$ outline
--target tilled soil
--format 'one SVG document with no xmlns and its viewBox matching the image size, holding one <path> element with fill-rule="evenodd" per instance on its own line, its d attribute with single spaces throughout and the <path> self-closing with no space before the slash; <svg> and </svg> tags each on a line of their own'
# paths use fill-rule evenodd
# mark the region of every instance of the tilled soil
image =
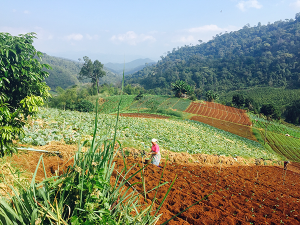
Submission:
<svg viewBox="0 0 300 225">
<path fill-rule="evenodd" d="M 284 172 L 282 167 L 276 166 L 252 166 L 240 164 L 227 164 L 185 163 L 180 163 L 180 160 L 171 163 L 167 162 L 162 177 L 162 173 L 163 169 L 149 164 L 145 169 L 145 182 L 146 192 L 158 185 L 161 177 L 161 183 L 168 181 L 167 185 L 160 187 L 156 196 L 156 206 L 161 203 L 172 181 L 177 178 L 166 199 L 160 211 L 163 214 L 160 219 L 158 224 L 161 224 L 199 200 L 200 202 L 181 214 L 176 218 L 167 224 L 281 224 L 300 224 L 300 195 L 299 180 L 300 176 L 297 169 L 293 163 L 289 164 L 286 173 L 283 185 Z M 48 150 L 60 150 L 63 154 L 63 158 L 53 155 L 47 154 L 43 156 L 47 176 L 51 176 L 58 170 L 60 174 L 74 161 L 66 161 L 73 155 L 76 150 L 76 146 L 63 146 L 58 144 L 49 146 L 39 147 Z M 36 166 L 41 154 L 34 152 L 27 152 L 13 156 L 13 162 L 17 164 L 22 168 L 31 173 L 35 171 Z M 134 167 L 130 171 L 127 177 L 136 171 L 143 165 L 140 158 L 130 157 L 126 159 L 127 168 Z M 134 187 L 142 194 L 143 193 L 141 173 L 139 173 L 129 181 L 130 183 L 141 182 Z M 120 158 L 116 158 L 116 169 L 120 172 L 124 169 L 123 160 Z M 44 179 L 44 172 L 41 164 L 36 179 L 40 181 Z M 147 194 L 147 198 L 148 202 L 153 199 L 155 195 L 155 191 Z"/>
<path fill-rule="evenodd" d="M 299 181 L 300 175 L 291 171 L 286 171 L 285 180 L 283 185 L 283 168 L 272 166 L 249 166 L 221 167 L 217 166 L 209 167 L 192 164 L 182 164 L 170 163 L 166 164 L 162 177 L 162 169 L 153 165 L 148 165 L 144 172 L 145 176 L 146 192 L 158 185 L 161 177 L 161 183 L 168 181 L 170 183 L 177 177 L 174 185 L 171 189 L 160 211 L 163 215 L 160 219 L 158 224 L 161 224 L 188 207 L 197 201 L 201 201 L 167 224 L 284 224 L 300 224 L 300 194 Z M 168 184 L 158 189 L 156 203 L 161 203 L 170 185 Z M 126 158 L 128 169 L 135 163 L 142 165 L 138 159 Z M 117 164 L 116 168 L 119 172 L 124 168 L 122 159 L 116 159 Z M 142 182 L 141 176 L 139 172 L 135 177 L 130 180 L 131 183 Z M 135 165 L 130 171 L 128 175 L 132 174 L 138 170 L 139 166 Z M 139 183 L 135 188 L 141 193 L 143 193 L 142 183 Z M 152 200 L 155 195 L 155 191 L 147 194 L 147 199 Z"/>
<path fill-rule="evenodd" d="M 252 131 L 252 127 L 250 126 L 243 125 L 230 122 L 223 120 L 218 119 L 210 117 L 207 117 L 199 115 L 200 116 L 195 116 L 191 117 L 191 120 L 193 120 L 201 122 L 209 125 L 229 132 L 251 140 L 257 141 Z"/>
</svg>

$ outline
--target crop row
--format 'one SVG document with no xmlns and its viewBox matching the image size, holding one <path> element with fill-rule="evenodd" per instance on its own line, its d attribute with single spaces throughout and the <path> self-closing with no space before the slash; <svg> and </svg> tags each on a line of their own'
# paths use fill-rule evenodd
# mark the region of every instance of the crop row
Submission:
<svg viewBox="0 0 300 225">
<path fill-rule="evenodd" d="M 221 104 L 209 102 L 201 103 L 197 103 L 193 102 L 187 109 L 185 112 L 196 114 L 203 116 L 206 116 L 214 118 L 244 125 L 251 125 L 251 123 L 249 119 L 244 110 L 238 109 L 231 107 L 225 106 Z"/>
<path fill-rule="evenodd" d="M 290 160 L 300 162 L 300 140 L 295 138 L 282 135 L 277 133 L 271 132 L 267 132 L 267 140 L 272 148 L 272 149 L 281 154 Z"/>
<path fill-rule="evenodd" d="M 268 121 L 255 115 L 249 114 L 251 115 L 249 115 L 252 121 L 253 126 L 259 128 L 265 129 L 267 125 L 267 130 L 273 132 L 280 134 L 294 136 L 292 137 L 300 138 L 300 129 L 295 127 L 295 128 L 290 127 L 285 125 L 278 122 L 272 121 Z"/>
<path fill-rule="evenodd" d="M 152 138 L 158 138 L 161 148 L 177 152 L 200 153 L 237 156 L 259 158 L 276 158 L 276 155 L 268 152 L 261 144 L 202 123 L 188 120 L 165 120 L 125 117 L 120 117 L 119 125 L 117 131 L 117 137 L 124 146 L 131 147 L 135 147 L 142 150 L 148 150 L 151 146 L 150 142 Z M 39 120 L 30 126 L 26 127 L 24 136 L 20 137 L 21 142 L 30 144 L 41 145 L 46 144 L 53 140 L 63 140 L 68 143 L 75 143 L 87 139 L 91 139 L 93 133 L 95 113 L 83 113 L 41 108 L 37 116 Z M 114 127 L 116 120 L 116 116 L 100 114 L 97 131 L 97 139 L 103 140 L 112 138 L 114 133 Z"/>
<path fill-rule="evenodd" d="M 99 112 L 104 113 L 110 113 L 117 112 L 121 96 L 111 96 L 105 98 L 103 103 L 99 106 Z M 121 102 L 120 106 L 120 110 L 125 109 L 123 108 L 129 107 L 132 103 L 134 99 L 134 96 L 130 95 L 124 95 Z"/>
</svg>

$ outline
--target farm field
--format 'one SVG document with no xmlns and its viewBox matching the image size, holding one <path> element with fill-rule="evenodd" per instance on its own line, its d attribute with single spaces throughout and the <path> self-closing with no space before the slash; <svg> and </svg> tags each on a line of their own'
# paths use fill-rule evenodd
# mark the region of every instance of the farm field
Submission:
<svg viewBox="0 0 300 225">
<path fill-rule="evenodd" d="M 282 167 L 268 166 L 238 166 L 232 167 L 216 166 L 208 167 L 204 165 L 167 163 L 162 178 L 161 183 L 166 181 L 171 182 L 177 174 L 177 179 L 160 211 L 163 215 L 158 222 L 160 224 L 203 198 L 208 197 L 191 208 L 167 224 L 300 224 L 300 218 L 299 211 L 300 209 L 300 194 L 299 185 L 300 175 L 291 171 L 287 171 L 283 186 L 283 173 Z M 146 191 L 158 185 L 163 170 L 150 164 L 145 170 L 145 177 Z M 139 182 L 135 187 L 142 195 L 143 191 L 142 182 L 140 175 L 136 175 L 131 181 L 131 183 Z M 169 184 L 158 189 L 157 197 L 157 203 L 161 202 L 169 186 Z M 128 168 L 136 163 L 141 163 L 138 159 L 128 158 L 127 161 Z M 117 159 L 116 169 L 120 172 L 123 168 L 123 159 Z M 153 199 L 155 195 L 154 191 L 147 194 L 147 199 Z M 128 174 L 132 174 L 140 167 L 134 166 Z"/>
<path fill-rule="evenodd" d="M 173 97 L 156 95 L 147 95 L 143 96 L 140 100 L 134 100 L 135 95 L 123 95 L 120 107 L 120 111 L 137 111 L 141 109 L 151 109 L 152 107 L 156 107 L 159 109 L 171 109 L 175 111 L 183 111 L 189 106 L 192 101 L 188 99 L 182 99 Z M 118 104 L 120 100 L 120 96 L 109 96 L 111 97 L 106 97 L 99 100 L 99 112 L 106 114 L 117 112 Z M 94 103 L 95 99 L 89 99 Z"/>
<path fill-rule="evenodd" d="M 121 144 L 128 147 L 134 147 L 143 150 L 150 150 L 150 140 L 154 137 L 158 139 L 162 148 L 176 152 L 200 153 L 224 155 L 239 156 L 246 158 L 252 158 L 281 159 L 278 155 L 265 149 L 262 145 L 256 142 L 213 127 L 205 124 L 188 120 L 164 119 L 138 118 L 132 117 L 120 117 L 119 124 L 116 135 Z M 81 141 L 92 138 L 94 127 L 93 121 L 95 116 L 93 113 L 83 113 L 53 109 L 41 108 L 37 116 L 37 120 L 32 120 L 29 126 L 25 127 L 25 135 L 20 137 L 20 143 L 41 146 L 53 141 L 62 141 L 67 144 L 75 144 Z M 106 115 L 100 114 L 98 122 L 97 135 L 96 140 L 105 140 L 113 138 L 114 134 L 114 128 L 116 116 L 112 115 Z"/>
<path fill-rule="evenodd" d="M 201 122 L 212 126 L 229 132 L 240 136 L 248 139 L 256 141 L 256 139 L 252 132 L 252 128 L 250 126 L 242 125 L 214 118 L 202 116 L 198 115 L 200 116 L 195 116 L 191 117 L 191 120 L 193 120 Z"/>
<path fill-rule="evenodd" d="M 299 140 L 300 134 L 300 129 L 297 127 L 287 126 L 278 122 L 274 121 L 268 121 L 262 118 L 250 114 L 250 118 L 251 118 L 253 122 L 253 126 L 259 130 L 262 140 L 265 136 L 265 128 L 267 124 L 267 133 L 266 140 L 269 146 L 277 153 L 282 155 L 288 159 L 288 160 L 293 161 L 295 166 L 300 167 L 300 138 Z"/>
<path fill-rule="evenodd" d="M 292 137 L 284 136 L 284 135 L 272 132 L 267 132 L 267 141 L 268 143 L 272 148 L 274 150 L 280 154 L 284 155 L 286 158 L 292 161 L 300 162 L 300 139 L 297 139 Z"/>
<path fill-rule="evenodd" d="M 218 119 L 226 121 L 243 125 L 247 125 L 250 126 L 251 122 L 247 115 L 245 110 L 239 109 L 232 107 L 226 106 L 218 103 L 210 102 L 192 102 L 189 107 L 185 110 L 185 112 L 199 115 Z"/>
<path fill-rule="evenodd" d="M 296 138 L 300 138 L 300 128 L 289 124 L 289 126 L 286 125 L 275 121 L 268 121 L 255 115 L 251 114 L 249 114 L 249 116 L 252 121 L 253 127 L 263 129 L 265 129 L 267 125 L 267 130 L 273 132 L 284 135 L 289 135 Z"/>
</svg>

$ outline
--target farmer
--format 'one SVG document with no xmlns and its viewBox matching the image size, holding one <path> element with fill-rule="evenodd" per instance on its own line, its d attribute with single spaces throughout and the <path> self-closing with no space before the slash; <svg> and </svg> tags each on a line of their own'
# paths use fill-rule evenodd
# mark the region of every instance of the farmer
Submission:
<svg viewBox="0 0 300 225">
<path fill-rule="evenodd" d="M 159 164 L 161 159 L 161 155 L 159 151 L 159 145 L 158 147 L 157 140 L 155 139 L 153 139 L 151 140 L 152 144 L 151 150 L 150 152 L 152 161 L 151 159 L 151 163 L 157 166 L 159 166 Z"/>
<path fill-rule="evenodd" d="M 284 170 L 287 170 L 287 166 L 289 162 L 290 161 L 284 161 Z"/>
</svg>

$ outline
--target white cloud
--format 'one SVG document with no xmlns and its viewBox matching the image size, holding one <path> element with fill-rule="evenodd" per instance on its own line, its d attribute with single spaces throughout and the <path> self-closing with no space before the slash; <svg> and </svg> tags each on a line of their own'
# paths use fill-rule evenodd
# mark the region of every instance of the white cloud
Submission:
<svg viewBox="0 0 300 225">
<path fill-rule="evenodd" d="M 258 9 L 262 8 L 262 5 L 256 0 L 248 0 L 244 1 L 245 0 L 241 1 L 236 5 L 241 11 L 244 11 L 249 8 L 254 8 Z"/>
<path fill-rule="evenodd" d="M 203 41 L 207 41 L 217 34 L 222 33 L 228 32 L 235 31 L 239 29 L 240 28 L 235 26 L 219 27 L 214 24 L 209 24 L 211 25 L 207 25 L 196 27 L 194 27 L 180 31 L 172 37 L 171 42 L 175 43 L 190 44 L 198 44 L 198 40 L 200 39 Z"/>
<path fill-rule="evenodd" d="M 71 34 L 67 36 L 66 35 L 64 39 L 68 40 L 72 40 L 79 41 L 83 39 L 83 35 L 78 33 L 77 34 L 73 33 L 74 34 Z"/>
<path fill-rule="evenodd" d="M 115 42 L 124 42 L 129 44 L 130 45 L 136 45 L 138 43 L 148 41 L 153 42 L 157 40 L 153 37 L 154 36 L 143 34 L 137 34 L 133 31 L 129 31 L 124 34 L 114 35 L 111 38 L 111 40 Z"/>
<path fill-rule="evenodd" d="M 186 35 L 184 36 L 180 36 L 176 38 L 175 38 L 171 41 L 174 42 L 189 43 L 188 44 L 196 41 L 196 38 L 192 35 Z"/>
<path fill-rule="evenodd" d="M 30 14 L 30 11 L 26 10 L 22 12 L 25 14 Z"/>
<path fill-rule="evenodd" d="M 300 0 L 296 0 L 296 1 L 290 4 L 290 5 L 292 8 L 296 8 L 299 9 L 300 7 Z"/>
<path fill-rule="evenodd" d="M 229 26 L 222 28 L 223 27 L 219 27 L 216 25 L 212 24 L 210 25 L 206 25 L 198 27 L 190 28 L 186 30 L 190 33 L 212 33 L 223 32 L 227 31 L 228 32 L 238 30 L 239 28 L 235 26 Z"/>
<path fill-rule="evenodd" d="M 192 28 L 188 29 L 188 32 L 194 33 L 207 32 L 211 31 L 215 31 L 219 32 L 224 31 L 224 29 L 219 27 L 216 25 L 210 24 L 212 25 L 206 25 L 199 27 Z"/>
<path fill-rule="evenodd" d="M 89 40 L 98 40 L 99 39 L 99 35 L 92 35 L 86 34 L 86 38 Z"/>
</svg>

